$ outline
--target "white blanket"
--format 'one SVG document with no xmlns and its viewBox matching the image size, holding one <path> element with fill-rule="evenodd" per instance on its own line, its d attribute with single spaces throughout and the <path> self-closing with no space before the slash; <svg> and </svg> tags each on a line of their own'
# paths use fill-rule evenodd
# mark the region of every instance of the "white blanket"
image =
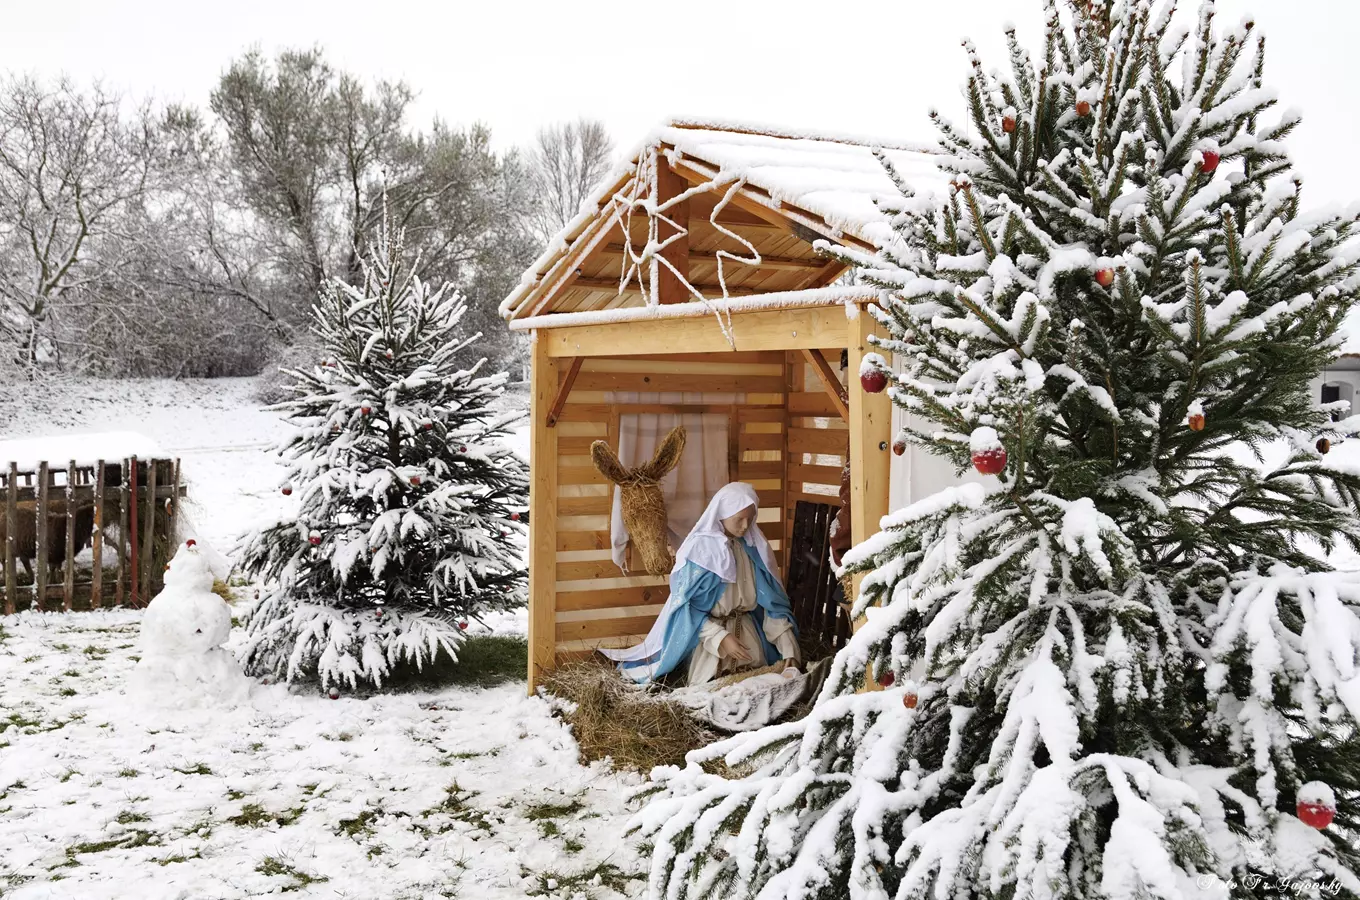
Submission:
<svg viewBox="0 0 1360 900">
<path fill-rule="evenodd" d="M 724 731 L 737 732 L 753 730 L 775 721 L 800 700 L 807 686 L 808 676 L 793 668 L 781 672 L 755 676 L 722 687 L 717 683 L 677 689 L 663 696 L 686 707 L 696 718 Z"/>
</svg>

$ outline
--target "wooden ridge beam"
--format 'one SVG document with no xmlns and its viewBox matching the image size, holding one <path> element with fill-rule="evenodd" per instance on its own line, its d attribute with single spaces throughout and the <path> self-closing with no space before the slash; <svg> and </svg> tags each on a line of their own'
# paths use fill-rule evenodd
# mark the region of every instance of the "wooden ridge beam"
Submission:
<svg viewBox="0 0 1360 900">
<path fill-rule="evenodd" d="M 664 213 L 656 214 L 657 240 L 663 243 L 670 241 L 653 262 L 656 281 L 657 303 L 666 304 L 684 302 L 690 298 L 686 283 L 690 281 L 689 214 L 689 199 L 672 202 L 686 190 L 687 182 L 683 177 L 673 172 L 665 156 L 657 154 L 656 177 L 657 198 L 660 206 L 671 203 Z"/>
<path fill-rule="evenodd" d="M 551 428 L 556 426 L 563 409 L 584 361 L 584 357 L 575 357 L 571 361 L 547 415 L 547 427 Z"/>
<path fill-rule="evenodd" d="M 836 376 L 832 368 L 819 349 L 803 349 L 803 354 L 819 377 L 836 410 L 844 422 L 849 420 L 848 396 L 844 387 Z"/>
<path fill-rule="evenodd" d="M 571 288 L 586 290 L 593 292 L 606 292 L 616 295 L 645 295 L 644 291 L 638 286 L 635 280 L 630 282 L 628 287 L 622 291 L 618 291 L 619 279 L 582 276 L 578 276 L 572 283 Z M 717 299 L 722 297 L 722 286 L 715 283 L 693 284 L 693 287 L 703 292 L 708 299 Z M 772 292 L 749 288 L 729 285 L 727 291 L 729 297 L 753 296 Z M 685 302 L 693 299 L 693 295 L 686 290 L 684 296 Z M 715 293 L 709 295 L 709 290 Z"/>
</svg>

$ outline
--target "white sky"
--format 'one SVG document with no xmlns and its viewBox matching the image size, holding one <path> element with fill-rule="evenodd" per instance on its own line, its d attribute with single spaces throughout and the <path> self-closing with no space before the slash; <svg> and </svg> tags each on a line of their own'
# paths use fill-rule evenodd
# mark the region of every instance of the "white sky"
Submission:
<svg viewBox="0 0 1360 900">
<path fill-rule="evenodd" d="M 961 85 L 967 68 L 958 40 L 966 34 L 976 40 L 989 67 L 1007 66 L 1001 30 L 1012 19 L 1032 52 L 1039 52 L 1041 4 L 1036 0 L 840 0 L 808 4 L 743 0 L 558 0 L 554 2 L 393 0 L 230 0 L 64 0 L 59 11 L 28 0 L 1 0 L 0 69 L 102 79 L 127 93 L 206 105 L 209 94 L 229 60 L 254 43 L 268 51 L 321 44 L 334 64 L 366 77 L 403 78 L 420 93 L 415 120 L 485 121 L 499 146 L 527 143 L 541 124 L 586 115 L 604 120 L 621 150 L 632 148 L 656 122 L 675 115 L 735 118 L 805 129 L 845 131 L 909 140 L 934 139 L 925 111 L 932 105 L 962 121 Z M 1360 198 L 1359 164 L 1351 154 L 1360 132 L 1354 55 L 1360 4 L 1333 0 L 1221 0 L 1219 22 L 1234 23 L 1250 9 L 1268 37 L 1267 77 L 1286 105 L 1301 107 L 1305 119 L 1290 145 L 1313 203 Z M 1182 0 L 1180 16 L 1194 16 L 1195 0 Z"/>
</svg>

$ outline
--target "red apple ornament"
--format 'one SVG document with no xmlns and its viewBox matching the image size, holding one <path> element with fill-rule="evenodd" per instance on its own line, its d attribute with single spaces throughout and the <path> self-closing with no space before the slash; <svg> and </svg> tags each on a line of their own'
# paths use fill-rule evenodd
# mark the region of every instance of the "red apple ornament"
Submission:
<svg viewBox="0 0 1360 900">
<path fill-rule="evenodd" d="M 881 370 L 873 369 L 861 373 L 860 377 L 861 385 L 864 391 L 868 393 L 878 393 L 883 391 L 887 384 L 887 377 Z"/>
<path fill-rule="evenodd" d="M 187 548 L 196 548 L 196 539 L 188 539 L 185 543 Z"/>
<path fill-rule="evenodd" d="M 1330 449 L 1330 442 L 1328 438 L 1322 437 L 1317 440 L 1316 445 L 1317 451 L 1321 454 L 1327 454 Z"/>
<path fill-rule="evenodd" d="M 897 456 L 902 456 L 905 452 L 907 448 L 907 443 L 905 439 L 899 436 L 892 445 L 892 453 Z"/>
<path fill-rule="evenodd" d="M 465 631 L 468 627 L 468 623 L 464 620 L 459 620 L 456 626 L 461 630 Z"/>
<path fill-rule="evenodd" d="M 340 697 L 340 693 L 337 688 L 331 687 L 328 691 L 328 695 L 329 699 L 334 700 L 338 700 Z"/>
<path fill-rule="evenodd" d="M 879 676 L 878 683 L 884 687 L 890 687 L 895 681 L 895 675 L 890 669 Z"/>
<path fill-rule="evenodd" d="M 1317 829 L 1326 828 L 1333 821 L 1336 810 L 1336 802 L 1334 793 L 1328 784 L 1315 781 L 1305 784 L 1299 791 L 1297 801 L 1297 817 L 1305 824 Z"/>
<path fill-rule="evenodd" d="M 1111 287 L 1115 280 L 1115 274 L 1113 269 L 1107 268 L 1097 269 L 1094 277 L 1098 284 L 1105 288 Z"/>
<path fill-rule="evenodd" d="M 292 488 L 290 484 L 285 483 L 285 484 L 281 486 L 281 493 L 285 496 L 290 496 L 292 492 Z"/>
<path fill-rule="evenodd" d="M 1080 117 L 1088 117 L 1091 113 L 1091 106 L 1089 102 L 1085 100 L 1078 100 L 1075 106 L 1076 114 Z"/>
<path fill-rule="evenodd" d="M 1016 119 L 1012 116 L 1004 116 L 1002 120 L 1002 129 L 1004 133 L 1009 134 L 1013 133 L 1016 128 Z"/>
<path fill-rule="evenodd" d="M 917 694 L 913 692 L 909 692 L 903 695 L 903 704 L 905 708 L 911 710 L 917 708 L 919 698 Z"/>
<path fill-rule="evenodd" d="M 322 538 L 319 531 L 314 530 L 309 533 L 309 542 L 314 546 L 320 546 Z"/>
<path fill-rule="evenodd" d="M 1202 161 L 1200 168 L 1201 172 L 1206 175 L 1211 174 L 1215 171 L 1220 161 L 1220 154 L 1213 150 L 1205 149 L 1201 151 Z"/>
<path fill-rule="evenodd" d="M 971 460 L 976 470 L 983 475 L 996 475 L 1005 470 L 1007 463 L 1007 453 L 995 429 L 988 426 L 981 426 L 974 430 L 970 439 Z"/>
</svg>

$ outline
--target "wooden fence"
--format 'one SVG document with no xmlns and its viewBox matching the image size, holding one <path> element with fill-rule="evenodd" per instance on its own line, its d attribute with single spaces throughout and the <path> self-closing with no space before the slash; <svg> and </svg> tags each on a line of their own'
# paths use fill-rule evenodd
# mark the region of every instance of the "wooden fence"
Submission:
<svg viewBox="0 0 1360 900">
<path fill-rule="evenodd" d="M 175 531 L 179 500 L 184 496 L 179 459 L 140 460 L 131 458 L 82 465 L 71 459 L 64 467 L 45 462 L 23 470 L 13 461 L 0 471 L 0 497 L 4 497 L 0 536 L 3 540 L 4 615 L 24 609 L 49 610 L 97 609 L 106 606 L 143 606 L 163 587 L 163 571 L 176 546 Z M 88 561 L 78 559 L 86 548 L 91 552 Z"/>
</svg>

